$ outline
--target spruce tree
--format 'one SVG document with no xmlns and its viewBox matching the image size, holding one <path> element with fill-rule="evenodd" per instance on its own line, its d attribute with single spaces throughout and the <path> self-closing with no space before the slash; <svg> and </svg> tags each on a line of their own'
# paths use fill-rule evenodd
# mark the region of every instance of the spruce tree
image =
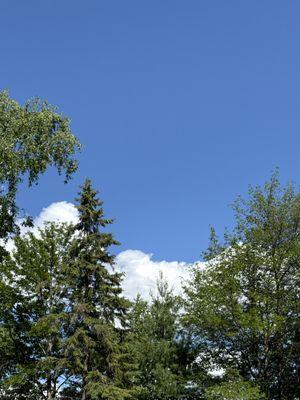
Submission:
<svg viewBox="0 0 300 400">
<path fill-rule="evenodd" d="M 173 400 L 181 398 L 189 398 L 185 389 L 187 381 L 185 373 L 186 367 L 184 363 L 184 359 L 181 355 L 182 347 L 182 337 L 180 334 L 180 312 L 180 303 L 179 298 L 175 295 L 161 274 L 157 282 L 157 293 L 152 295 L 150 303 L 138 296 L 133 305 L 130 315 L 130 334 L 128 338 L 133 356 L 136 364 L 136 379 L 141 388 L 136 398 L 142 400 Z"/>
<path fill-rule="evenodd" d="M 69 316 L 69 325 L 68 336 L 65 351 L 69 364 L 69 381 L 63 391 L 63 398 L 78 398 L 82 400 L 97 399 L 123 399 L 130 395 L 122 380 L 122 373 L 120 369 L 122 354 L 120 347 L 120 332 L 125 323 L 128 301 L 123 298 L 121 285 L 122 275 L 113 270 L 114 262 L 114 257 L 110 252 L 110 247 L 118 244 L 111 233 L 104 231 L 107 225 L 111 224 L 112 220 L 105 218 L 102 203 L 97 197 L 97 193 L 93 188 L 91 182 L 88 178 L 81 189 L 77 203 L 79 221 L 74 230 L 74 240 L 69 254 L 70 260 L 68 270 L 69 282 L 68 286 Z"/>
</svg>

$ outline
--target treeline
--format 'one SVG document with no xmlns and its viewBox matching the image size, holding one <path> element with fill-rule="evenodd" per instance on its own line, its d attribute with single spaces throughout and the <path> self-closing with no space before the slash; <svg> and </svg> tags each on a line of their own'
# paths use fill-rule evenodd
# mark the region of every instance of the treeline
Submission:
<svg viewBox="0 0 300 400">
<path fill-rule="evenodd" d="M 30 100 L 23 106 L 12 100 L 5 91 L 0 96 L 0 307 L 0 399 L 11 400 L 121 400 L 125 399 L 140 400 L 296 400 L 300 397 L 300 192 L 292 185 L 281 188 L 276 172 L 264 186 L 250 189 L 248 200 L 239 199 L 234 205 L 236 219 L 235 228 L 220 241 L 212 229 L 209 248 L 202 254 L 207 267 L 191 266 L 191 279 L 184 284 L 183 297 L 176 296 L 162 276 L 158 279 L 157 290 L 147 302 L 140 295 L 132 302 L 122 295 L 122 275 L 114 270 L 113 246 L 119 244 L 107 228 L 113 221 L 105 217 L 102 203 L 88 178 L 81 187 L 76 203 L 79 216 L 77 224 L 47 223 L 37 232 L 31 229 L 32 219 L 24 216 L 16 201 L 19 188 L 38 182 L 40 175 L 53 165 L 68 180 L 77 168 L 76 151 L 81 147 L 70 129 L 69 120 L 48 104 L 37 99 Z"/>
</svg>

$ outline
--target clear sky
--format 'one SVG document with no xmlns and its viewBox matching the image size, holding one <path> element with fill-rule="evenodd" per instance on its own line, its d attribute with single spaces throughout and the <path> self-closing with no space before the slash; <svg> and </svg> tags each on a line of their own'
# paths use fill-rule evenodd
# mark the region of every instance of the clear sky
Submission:
<svg viewBox="0 0 300 400">
<path fill-rule="evenodd" d="M 21 102 L 35 95 L 47 99 L 72 119 L 72 128 L 84 145 L 78 173 L 67 187 L 52 171 L 42 178 L 39 186 L 21 195 L 19 200 L 31 214 L 37 215 L 42 208 L 59 201 L 72 201 L 81 182 L 88 176 L 92 178 L 96 187 L 100 189 L 108 216 L 116 218 L 113 231 L 122 243 L 120 250 L 134 249 L 153 254 L 156 259 L 192 261 L 198 259 L 208 243 L 209 225 L 214 225 L 220 233 L 225 226 L 232 226 L 233 216 L 229 206 L 238 194 L 246 194 L 248 184 L 263 183 L 276 166 L 280 167 L 282 180 L 293 180 L 299 184 L 300 106 L 300 1 L 290 1 L 158 0 L 145 1 L 139 0 L 84 0 L 0 0 L 0 31 L 1 49 L 0 70 L 1 88 L 9 90 L 12 97 Z"/>
</svg>

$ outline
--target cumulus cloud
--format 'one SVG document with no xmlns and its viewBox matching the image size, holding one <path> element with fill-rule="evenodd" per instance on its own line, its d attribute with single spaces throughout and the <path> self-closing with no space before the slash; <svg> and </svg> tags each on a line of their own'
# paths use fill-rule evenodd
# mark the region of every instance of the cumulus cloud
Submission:
<svg viewBox="0 0 300 400">
<path fill-rule="evenodd" d="M 172 261 L 156 261 L 152 260 L 153 254 L 147 254 L 139 250 L 126 250 L 117 255 L 116 260 L 116 265 L 119 271 L 124 272 L 125 276 L 123 284 L 125 295 L 130 298 L 134 298 L 139 293 L 145 298 L 150 298 L 150 292 L 155 292 L 157 280 L 160 272 L 162 272 L 164 279 L 167 280 L 171 288 L 173 288 L 176 294 L 181 294 L 183 281 L 189 278 L 190 268 L 189 264 L 184 262 Z"/>
<path fill-rule="evenodd" d="M 38 235 L 38 230 L 43 227 L 46 222 L 59 222 L 76 223 L 78 219 L 78 213 L 76 207 L 72 203 L 64 201 L 56 202 L 51 204 L 47 207 L 43 208 L 39 215 L 34 219 L 32 228 L 22 226 L 23 219 L 19 219 L 18 222 L 21 230 L 21 234 L 25 234 L 28 232 L 32 232 L 36 235 Z M 12 251 L 14 248 L 14 243 L 12 239 L 9 239 L 5 245 L 8 251 Z"/>
<path fill-rule="evenodd" d="M 116 263 L 115 268 L 119 271 L 124 273 L 123 285 L 124 293 L 126 296 L 132 299 L 139 293 L 143 298 L 150 298 L 150 291 L 155 292 L 157 280 L 161 271 L 165 280 L 166 279 L 176 294 L 181 294 L 182 290 L 182 282 L 189 278 L 190 267 L 188 263 L 176 261 L 159 261 L 153 260 L 153 255 L 145 253 L 139 250 L 127 250 L 118 254 L 115 259 Z M 33 231 L 36 232 L 47 222 L 61 222 L 76 223 L 78 219 L 78 213 L 73 203 L 63 201 L 54 203 L 44 208 L 41 212 L 34 220 L 34 226 Z"/>
<path fill-rule="evenodd" d="M 59 222 L 76 223 L 78 219 L 78 212 L 76 208 L 72 203 L 64 201 L 53 203 L 51 205 L 43 209 L 39 215 L 34 221 L 34 227 L 41 227 L 46 221 L 51 222 Z"/>
</svg>

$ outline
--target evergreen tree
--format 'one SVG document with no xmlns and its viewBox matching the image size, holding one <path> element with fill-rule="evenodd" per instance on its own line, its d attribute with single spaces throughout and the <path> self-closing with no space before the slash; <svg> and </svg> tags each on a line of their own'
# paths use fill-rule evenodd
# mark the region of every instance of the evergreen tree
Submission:
<svg viewBox="0 0 300 400">
<path fill-rule="evenodd" d="M 299 322 L 300 300 L 300 194 L 290 185 L 281 189 L 276 173 L 271 180 L 263 188 L 257 187 L 250 190 L 250 197 L 248 201 L 239 200 L 235 205 L 237 220 L 236 227 L 232 235 L 227 235 L 223 245 L 217 246 L 214 234 L 210 251 L 206 252 L 207 268 L 203 271 L 195 267 L 192 281 L 187 287 L 186 321 L 189 327 L 206 346 L 198 361 L 204 365 L 225 370 L 232 369 L 236 370 L 242 378 L 259 386 L 267 399 L 296 400 L 300 395 Z"/>
<path fill-rule="evenodd" d="M 114 257 L 109 250 L 110 246 L 119 244 L 111 234 L 102 230 L 113 221 L 104 217 L 102 202 L 96 197 L 97 193 L 93 188 L 90 180 L 86 180 L 79 195 L 77 208 L 79 213 L 79 221 L 74 230 L 75 237 L 69 253 L 70 260 L 68 270 L 69 281 L 68 286 L 69 316 L 69 325 L 68 336 L 65 351 L 69 364 L 68 370 L 69 380 L 63 392 L 65 398 L 95 399 L 123 399 L 129 396 L 130 392 L 123 381 L 124 375 L 121 369 L 123 355 L 121 350 L 120 339 L 122 328 L 126 321 L 126 314 L 129 304 L 122 296 L 121 281 L 122 275 L 113 271 Z"/>
<path fill-rule="evenodd" d="M 181 356 L 182 348 L 182 338 L 180 334 L 179 318 L 180 304 L 179 298 L 173 294 L 167 283 L 161 275 L 157 283 L 157 294 L 153 295 L 150 303 L 143 301 L 139 295 L 133 305 L 130 315 L 130 331 L 129 340 L 132 352 L 134 356 L 137 372 L 136 377 L 138 384 L 142 389 L 136 397 L 143 400 L 171 400 L 181 398 L 186 391 L 185 388 L 187 382 L 185 374 L 186 364 L 179 364 L 185 359 Z"/>
</svg>

